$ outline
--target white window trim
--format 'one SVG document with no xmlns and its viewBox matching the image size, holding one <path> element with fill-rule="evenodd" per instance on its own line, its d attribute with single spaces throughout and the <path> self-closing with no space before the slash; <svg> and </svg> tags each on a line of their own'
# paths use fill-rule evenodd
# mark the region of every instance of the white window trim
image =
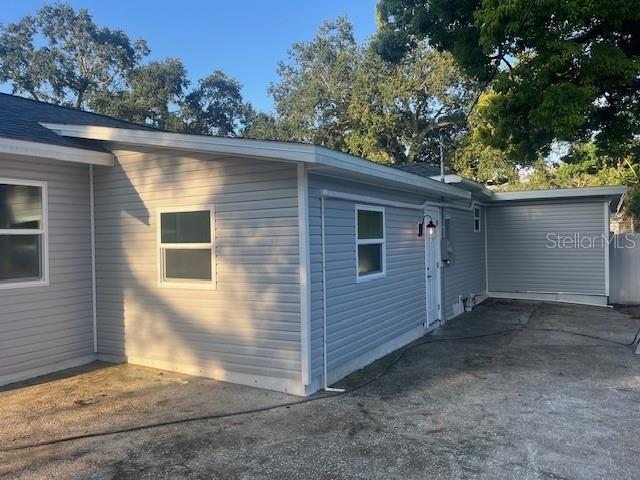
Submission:
<svg viewBox="0 0 640 480">
<path fill-rule="evenodd" d="M 386 276 L 386 216 L 384 207 L 360 204 L 355 204 L 355 236 L 356 258 L 356 283 L 360 283 L 387 277 Z M 360 240 L 358 233 L 358 211 L 367 211 L 382 212 L 383 231 L 383 235 L 382 239 L 366 239 Z M 363 274 L 359 274 L 359 245 L 370 245 L 372 244 L 378 244 L 382 245 L 382 271 L 377 273 Z"/>
<path fill-rule="evenodd" d="M 0 178 L 0 184 L 18 185 L 25 186 L 35 186 L 41 188 L 42 212 L 42 229 L 0 229 L 0 234 L 23 235 L 42 235 L 42 243 L 41 274 L 41 278 L 36 280 L 14 281 L 0 283 L 0 289 L 10 289 L 30 287 L 40 287 L 49 285 L 49 267 L 48 236 L 48 193 L 46 181 L 39 181 L 8 178 Z"/>
<path fill-rule="evenodd" d="M 158 286 L 165 288 L 198 289 L 212 290 L 216 289 L 216 262 L 215 239 L 215 210 L 214 205 L 195 205 L 197 206 L 174 207 L 162 207 L 157 209 L 157 256 Z M 161 215 L 164 213 L 170 213 L 200 211 L 210 211 L 210 233 L 211 243 L 177 243 L 163 244 L 161 234 Z M 185 281 L 166 279 L 164 273 L 164 252 L 168 249 L 204 249 L 211 248 L 211 267 L 212 277 L 210 281 Z"/>
<path fill-rule="evenodd" d="M 481 232 L 482 230 L 482 211 L 481 207 L 474 207 L 473 214 L 474 214 L 473 219 L 474 225 L 474 232 Z"/>
</svg>

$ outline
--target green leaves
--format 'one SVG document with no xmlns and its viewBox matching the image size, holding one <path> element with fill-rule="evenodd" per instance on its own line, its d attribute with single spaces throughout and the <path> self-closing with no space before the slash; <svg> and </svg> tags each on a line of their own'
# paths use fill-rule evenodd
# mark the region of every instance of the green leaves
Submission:
<svg viewBox="0 0 640 480">
<path fill-rule="evenodd" d="M 181 105 L 181 117 L 184 123 L 184 129 L 187 133 L 204 134 L 223 136 L 234 136 L 245 125 L 247 118 L 251 113 L 251 107 L 243 101 L 241 93 L 241 84 L 221 71 L 217 70 L 210 75 L 201 80 L 196 88 L 186 96 Z"/>
<path fill-rule="evenodd" d="M 640 110 L 638 106 L 640 86 L 640 1 L 548 0 L 534 2 L 524 0 L 381 0 L 379 5 L 380 27 L 374 44 L 388 59 L 396 61 L 408 52 L 410 42 L 398 40 L 407 37 L 413 42 L 426 37 L 435 48 L 449 51 L 466 73 L 479 80 L 490 80 L 496 95 L 487 111 L 496 127 L 492 144 L 508 146 L 519 162 L 530 163 L 541 155 L 545 155 L 554 141 L 581 142 L 593 138 L 603 151 L 620 154 L 620 146 L 631 144 L 640 133 Z"/>
<path fill-rule="evenodd" d="M 45 5 L 34 17 L 27 16 L 17 23 L 0 27 L 0 81 L 12 81 L 14 93 L 28 93 L 36 99 L 47 100 L 79 108 L 87 106 L 91 97 L 99 92 L 114 92 L 140 59 L 149 52 L 144 41 L 132 42 L 124 32 L 96 26 L 87 10 L 80 10 L 76 13 L 68 4 Z M 44 46 L 37 47 L 34 40 L 39 35 L 47 42 Z"/>
<path fill-rule="evenodd" d="M 16 23 L 0 27 L 0 82 L 11 82 L 13 94 L 28 94 L 34 99 L 90 110 L 127 120 L 169 130 L 203 134 L 236 135 L 247 128 L 248 123 L 255 115 L 250 106 L 242 100 L 239 82 L 216 70 L 189 92 L 186 68 L 180 59 L 172 58 L 142 64 L 142 60 L 151 53 L 144 39 L 132 41 L 124 31 L 97 26 L 88 11 L 83 9 L 76 11 L 69 5 L 56 3 L 42 7 L 34 16 L 27 16 Z"/>
<path fill-rule="evenodd" d="M 324 145 L 383 163 L 401 163 L 407 161 L 436 161 L 439 149 L 437 144 L 438 130 L 443 126 L 447 127 L 452 140 L 466 131 L 466 110 L 475 97 L 477 86 L 463 74 L 450 54 L 438 52 L 419 41 L 398 64 L 387 62 L 375 50 L 371 44 L 357 45 L 353 36 L 352 26 L 347 20 L 340 18 L 333 22 L 326 22 L 312 41 L 294 44 L 290 51 L 290 62 L 281 64 L 278 70 L 281 80 L 270 89 L 276 103 L 276 116 L 272 119 L 277 125 L 277 137 Z M 247 135 L 257 136 L 256 129 L 251 128 Z"/>
</svg>

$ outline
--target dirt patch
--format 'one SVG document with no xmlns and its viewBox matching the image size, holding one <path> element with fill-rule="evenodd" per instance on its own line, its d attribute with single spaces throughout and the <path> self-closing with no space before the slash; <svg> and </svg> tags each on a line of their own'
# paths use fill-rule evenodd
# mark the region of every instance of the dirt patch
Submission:
<svg viewBox="0 0 640 480">
<path fill-rule="evenodd" d="M 630 316 L 633 318 L 640 319 L 640 305 L 615 305 L 615 309 L 620 312 Z"/>
</svg>

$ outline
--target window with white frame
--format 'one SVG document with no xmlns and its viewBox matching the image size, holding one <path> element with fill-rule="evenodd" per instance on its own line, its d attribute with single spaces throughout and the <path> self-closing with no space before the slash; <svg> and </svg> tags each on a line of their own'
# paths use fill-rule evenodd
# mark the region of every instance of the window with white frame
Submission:
<svg viewBox="0 0 640 480">
<path fill-rule="evenodd" d="M 386 257 L 384 207 L 380 207 L 356 205 L 356 213 L 357 281 L 363 281 L 383 277 L 386 273 Z"/>
<path fill-rule="evenodd" d="M 47 193 L 46 182 L 6 179 L 0 178 L 0 289 L 7 288 L 46 285 L 48 281 L 47 236 Z"/>
<path fill-rule="evenodd" d="M 160 230 L 159 235 L 160 263 L 160 283 L 169 286 L 179 286 L 195 288 L 212 288 L 215 284 L 214 210 L 213 206 L 173 209 L 162 209 L 159 213 Z"/>
<path fill-rule="evenodd" d="M 479 207 L 474 207 L 474 232 L 480 232 L 481 230 L 481 208 Z"/>
</svg>

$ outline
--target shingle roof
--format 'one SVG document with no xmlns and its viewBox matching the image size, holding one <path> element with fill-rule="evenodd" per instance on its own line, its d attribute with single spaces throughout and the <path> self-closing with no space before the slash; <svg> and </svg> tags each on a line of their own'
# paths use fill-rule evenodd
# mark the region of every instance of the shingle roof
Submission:
<svg viewBox="0 0 640 480">
<path fill-rule="evenodd" d="M 42 126 L 38 122 L 49 123 L 104 126 L 116 128 L 139 129 L 149 129 L 150 127 L 124 121 L 109 117 L 75 109 L 37 101 L 0 92 L 0 137 L 41 143 L 100 151 L 105 151 L 99 142 L 63 137 Z"/>
<path fill-rule="evenodd" d="M 411 173 L 427 177 L 440 176 L 440 167 L 435 165 L 424 163 L 426 162 L 410 162 L 403 164 L 393 165 L 393 167 Z M 454 172 L 448 169 L 445 169 L 445 174 L 454 174 Z"/>
</svg>

